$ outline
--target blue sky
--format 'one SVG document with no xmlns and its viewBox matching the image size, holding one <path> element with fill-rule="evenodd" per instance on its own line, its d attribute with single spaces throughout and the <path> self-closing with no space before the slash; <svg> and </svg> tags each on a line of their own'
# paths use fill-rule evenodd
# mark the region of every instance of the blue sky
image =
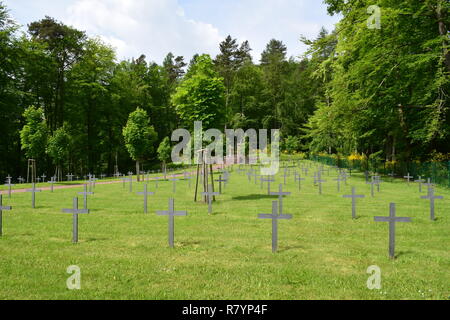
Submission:
<svg viewBox="0 0 450 320">
<path fill-rule="evenodd" d="M 275 38 L 281 40 L 287 45 L 289 56 L 299 56 L 306 50 L 299 40 L 301 34 L 314 39 L 323 25 L 330 31 L 339 18 L 327 16 L 326 6 L 319 0 L 57 0 L 3 0 L 9 9 L 11 14 L 19 24 L 24 25 L 48 15 L 86 32 L 91 36 L 97 36 L 116 48 L 119 59 L 137 57 L 143 53 L 150 60 L 160 63 L 168 52 L 172 52 L 176 55 L 184 55 L 188 61 L 194 53 L 208 53 L 214 56 L 218 53 L 219 43 L 229 34 L 241 41 L 248 40 L 253 50 L 253 56 L 257 62 L 269 39 Z"/>
</svg>

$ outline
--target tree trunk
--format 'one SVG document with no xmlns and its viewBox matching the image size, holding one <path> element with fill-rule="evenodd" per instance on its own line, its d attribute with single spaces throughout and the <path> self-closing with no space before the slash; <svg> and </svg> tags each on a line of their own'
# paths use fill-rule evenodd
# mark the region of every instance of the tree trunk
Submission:
<svg viewBox="0 0 450 320">
<path fill-rule="evenodd" d="M 136 170 L 137 178 L 137 182 L 140 182 L 140 164 L 138 159 L 136 162 Z"/>
<path fill-rule="evenodd" d="M 441 1 L 440 3 L 439 1 L 436 11 L 439 29 L 439 34 L 444 38 L 443 41 L 443 46 L 444 62 L 446 66 L 448 71 L 450 72 L 450 51 L 448 47 L 449 45 L 447 38 L 448 40 L 448 28 L 445 23 L 446 15 L 447 17 L 448 12 L 444 12 Z"/>
</svg>

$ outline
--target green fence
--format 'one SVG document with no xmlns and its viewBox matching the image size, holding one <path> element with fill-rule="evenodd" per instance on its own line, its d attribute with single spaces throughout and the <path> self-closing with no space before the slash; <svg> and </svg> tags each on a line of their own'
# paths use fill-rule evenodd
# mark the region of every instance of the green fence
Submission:
<svg viewBox="0 0 450 320">
<path fill-rule="evenodd" d="M 420 176 L 424 179 L 430 178 L 433 183 L 450 188 L 450 162 L 427 162 L 421 163 L 417 162 L 389 164 L 383 161 L 359 160 L 352 160 L 323 156 L 311 156 L 309 159 L 326 165 L 339 167 L 362 172 L 370 172 L 385 175 L 392 175 L 396 177 L 405 177 L 408 173 L 416 179 Z"/>
</svg>

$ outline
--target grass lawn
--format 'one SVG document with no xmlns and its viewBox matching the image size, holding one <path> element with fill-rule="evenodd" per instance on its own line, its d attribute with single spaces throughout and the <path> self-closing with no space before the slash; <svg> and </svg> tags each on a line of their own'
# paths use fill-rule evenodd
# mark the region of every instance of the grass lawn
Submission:
<svg viewBox="0 0 450 320">
<path fill-rule="evenodd" d="M 323 196 L 318 196 L 318 188 L 313 186 L 312 170 L 300 193 L 291 176 L 285 190 L 293 193 L 284 200 L 284 211 L 294 216 L 293 220 L 279 222 L 279 253 L 271 253 L 271 221 L 257 219 L 258 213 L 271 213 L 272 203 L 278 198 L 267 196 L 267 188 L 248 182 L 247 176 L 234 173 L 224 193 L 213 206 L 214 214 L 208 217 L 206 204 L 193 202 L 194 182 L 190 191 L 186 181 L 178 182 L 175 200 L 176 210 L 188 210 L 188 217 L 175 217 L 175 249 L 168 248 L 167 231 L 167 217 L 158 217 L 154 212 L 168 209 L 168 200 L 172 195 L 172 182 L 160 182 L 157 191 L 153 182 L 149 184 L 149 191 L 156 191 L 156 195 L 149 197 L 149 215 L 143 214 L 143 197 L 135 193 L 143 190 L 143 184 L 134 184 L 133 194 L 120 183 L 96 186 L 95 195 L 89 198 L 90 215 L 79 215 L 79 244 L 72 245 L 72 215 L 60 213 L 62 208 L 72 208 L 72 200 L 83 187 L 41 192 L 36 195 L 36 209 L 31 209 L 31 193 L 14 193 L 11 200 L 3 194 L 3 205 L 13 205 L 13 211 L 3 211 L 3 236 L 0 240 L 0 299 L 295 299 L 450 299 L 450 189 L 436 188 L 436 195 L 444 195 L 444 200 L 436 200 L 436 221 L 429 221 L 429 202 L 420 198 L 417 185 L 387 178 L 374 198 L 370 198 L 370 189 L 361 174 L 354 174 L 347 186 L 343 186 L 338 194 L 333 169 L 330 177 L 324 174 Z M 397 217 L 412 217 L 413 223 L 397 223 L 397 260 L 388 259 L 388 223 L 374 223 L 374 216 L 389 216 L 389 202 L 397 203 Z M 69 291 L 66 286 L 67 268 L 73 264 L 81 268 L 81 290 Z M 382 269 L 382 290 L 369 290 L 366 285 L 369 275 L 365 272 L 374 264 Z M 351 220 L 351 200 L 342 198 L 343 194 L 351 194 L 351 186 L 355 186 L 358 194 L 366 194 L 366 199 L 358 199 L 357 210 L 360 219 Z M 283 181 L 281 172 L 274 189 Z"/>
</svg>

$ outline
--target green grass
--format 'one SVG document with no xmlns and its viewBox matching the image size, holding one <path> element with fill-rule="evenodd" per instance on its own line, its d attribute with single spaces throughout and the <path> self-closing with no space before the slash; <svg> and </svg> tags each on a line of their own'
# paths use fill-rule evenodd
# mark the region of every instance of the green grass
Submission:
<svg viewBox="0 0 450 320">
<path fill-rule="evenodd" d="M 267 190 L 248 182 L 246 176 L 234 173 L 224 193 L 213 206 L 214 215 L 208 217 L 206 204 L 193 202 L 193 190 L 188 190 L 186 181 L 177 183 L 176 210 L 188 210 L 188 217 L 177 217 L 175 224 L 176 249 L 169 249 L 167 241 L 167 218 L 155 216 L 156 210 L 167 210 L 168 198 L 172 196 L 172 182 L 160 182 L 156 195 L 149 198 L 150 215 L 143 214 L 143 197 L 135 194 L 144 187 L 135 183 L 132 195 L 121 184 L 97 185 L 94 196 L 89 199 L 90 215 L 80 215 L 79 228 L 80 244 L 72 245 L 72 216 L 60 210 L 72 207 L 72 199 L 83 187 L 37 193 L 37 209 L 31 210 L 31 194 L 15 193 L 10 201 L 4 194 L 4 205 L 12 205 L 14 210 L 3 214 L 4 235 L 0 240 L 0 299 L 323 299 L 450 299 L 450 190 L 438 188 L 436 194 L 445 196 L 436 205 L 438 221 L 429 220 L 429 203 L 421 199 L 416 185 L 409 186 L 403 181 L 386 181 L 374 198 L 370 198 L 370 187 L 365 184 L 362 175 L 354 175 L 338 195 L 333 170 L 331 177 L 325 176 L 324 194 L 320 197 L 309 176 L 300 193 L 290 177 L 286 190 L 294 193 L 284 201 L 285 213 L 293 214 L 295 219 L 279 223 L 279 253 L 271 253 L 271 221 L 257 219 L 258 213 L 271 213 L 271 204 L 276 198 L 266 196 Z M 388 259 L 388 223 L 374 223 L 374 216 L 388 216 L 390 202 L 397 202 L 397 216 L 413 217 L 413 223 L 398 223 L 397 228 L 397 260 Z M 66 288 L 67 268 L 72 265 L 80 266 L 82 275 L 82 290 L 71 291 Z M 382 269 L 382 290 L 367 290 L 366 283 L 369 276 L 366 271 L 373 264 Z M 351 220 L 351 200 L 342 198 L 342 194 L 350 194 L 352 185 L 356 186 L 358 194 L 365 193 L 366 199 L 358 200 L 358 220 Z M 149 191 L 156 191 L 152 182 Z M 277 184 L 283 180 L 279 174 Z"/>
</svg>

